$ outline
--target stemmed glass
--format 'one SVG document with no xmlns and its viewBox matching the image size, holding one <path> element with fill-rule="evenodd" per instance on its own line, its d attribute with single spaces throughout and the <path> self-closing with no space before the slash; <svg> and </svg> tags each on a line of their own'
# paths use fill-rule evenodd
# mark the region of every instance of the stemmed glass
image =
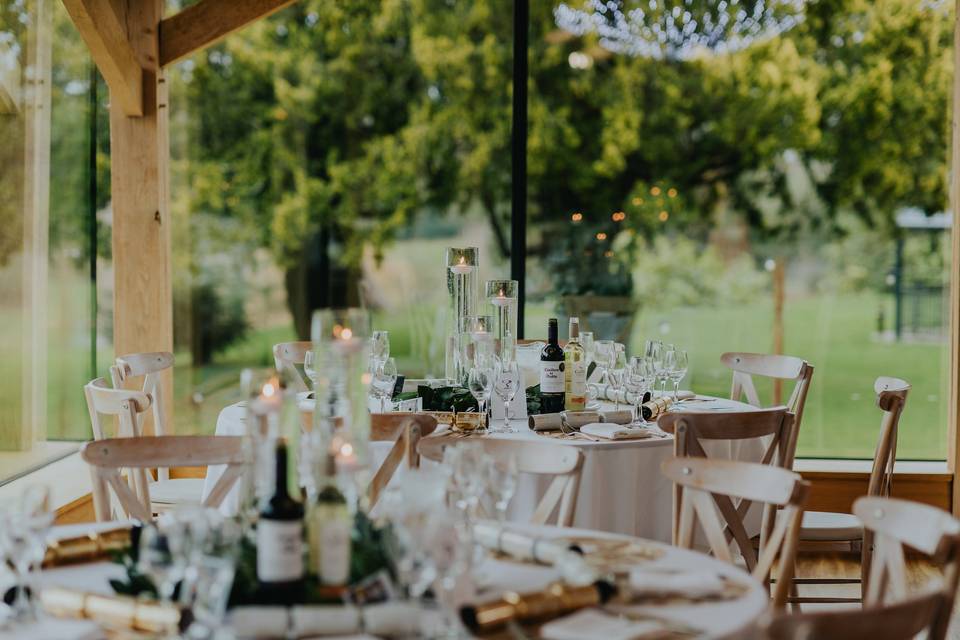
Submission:
<svg viewBox="0 0 960 640">
<path fill-rule="evenodd" d="M 316 383 L 317 376 L 315 354 L 314 350 L 311 347 L 304 355 L 304 361 L 303 365 L 304 373 L 311 382 L 311 386 Z"/>
<path fill-rule="evenodd" d="M 398 372 L 394 358 L 389 357 L 376 365 L 373 374 L 373 382 L 370 387 L 371 391 L 380 399 L 380 412 L 383 413 L 385 409 L 385 403 L 388 399 L 392 401 L 392 397 L 395 384 L 398 377 Z"/>
<path fill-rule="evenodd" d="M 385 360 L 390 356 L 390 345 L 388 331 L 382 330 L 372 331 L 371 342 L 371 359 L 374 365 L 376 365 Z"/>
<path fill-rule="evenodd" d="M 508 506 L 516 491 L 518 470 L 516 454 L 511 453 L 498 460 L 491 459 L 488 468 L 489 479 L 488 483 L 489 491 L 493 498 L 499 524 L 501 528 L 505 524 Z"/>
<path fill-rule="evenodd" d="M 600 368 L 601 373 L 597 382 L 600 384 L 608 383 L 608 376 L 610 368 L 614 365 L 616 357 L 616 346 L 614 341 L 610 340 L 600 340 L 595 342 L 594 348 L 595 352 L 594 356 L 598 367 Z"/>
<path fill-rule="evenodd" d="M 643 423 L 641 408 L 646 391 L 650 389 L 654 376 L 653 368 L 648 358 L 641 356 L 633 356 L 630 360 L 627 370 L 628 386 L 632 388 L 635 395 L 633 404 L 635 413 L 634 423 Z"/>
<path fill-rule="evenodd" d="M 521 385 L 522 380 L 518 364 L 516 360 L 499 361 L 496 368 L 496 380 L 494 389 L 498 397 L 503 401 L 504 405 L 505 426 L 504 431 L 511 432 L 512 428 L 511 422 L 512 416 L 511 404 Z"/>
<path fill-rule="evenodd" d="M 659 379 L 661 382 L 661 395 L 665 395 L 666 378 L 664 377 L 664 363 L 665 349 L 664 345 L 661 341 L 647 340 L 645 344 L 644 356 L 648 358 L 654 369 L 654 387 Z"/>
<path fill-rule="evenodd" d="M 494 381 L 493 380 L 494 374 L 491 369 L 480 367 L 474 367 L 470 369 L 468 377 L 468 388 L 473 396 L 477 401 L 479 405 L 479 410 L 482 416 L 486 415 L 487 404 L 491 396 Z"/>
<path fill-rule="evenodd" d="M 688 367 L 688 356 L 686 351 L 678 349 L 672 344 L 666 353 L 664 361 L 665 380 L 667 377 L 672 381 L 674 390 L 673 395 L 673 402 L 678 402 L 679 385 L 681 381 L 686 374 Z"/>
<path fill-rule="evenodd" d="M 11 607 L 12 618 L 16 621 L 24 621 L 34 619 L 36 615 L 30 600 L 31 584 L 34 570 L 39 570 L 46 548 L 47 532 L 54 519 L 49 504 L 49 490 L 44 485 L 30 485 L 21 495 L 19 499 L 5 506 L 0 512 L 0 547 L 9 565 L 13 568 L 15 576 L 14 599 Z"/>
<path fill-rule="evenodd" d="M 184 533 L 179 526 L 167 526 L 163 532 L 157 525 L 144 526 L 141 532 L 138 559 L 138 570 L 144 575 L 150 578 L 155 587 L 162 602 L 171 604 L 178 584 L 184 576 L 185 563 L 181 552 Z"/>
</svg>

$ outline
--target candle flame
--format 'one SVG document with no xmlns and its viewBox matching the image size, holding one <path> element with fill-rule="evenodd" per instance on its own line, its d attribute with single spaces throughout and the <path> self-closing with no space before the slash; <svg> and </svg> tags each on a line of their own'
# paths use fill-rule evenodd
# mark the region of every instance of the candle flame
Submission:
<svg viewBox="0 0 960 640">
<path fill-rule="evenodd" d="M 501 288 L 499 291 L 499 297 L 505 297 L 505 294 L 503 289 Z"/>
<path fill-rule="evenodd" d="M 262 391 L 263 396 L 268 398 L 274 396 L 276 392 L 276 388 L 272 381 L 264 384 Z"/>
<path fill-rule="evenodd" d="M 349 340 L 352 336 L 352 330 L 349 328 L 343 328 L 342 332 L 341 333 L 341 338 L 345 340 Z"/>
<path fill-rule="evenodd" d="M 465 257 L 463 256 L 461 256 L 459 260 L 459 264 L 462 265 L 466 264 L 465 263 Z"/>
<path fill-rule="evenodd" d="M 340 451 L 341 455 L 348 457 L 353 454 L 353 448 L 351 443 L 345 443 L 341 446 Z"/>
<path fill-rule="evenodd" d="M 362 384 L 366 385 L 370 384 L 372 380 L 372 376 L 370 372 L 366 372 L 362 374 L 361 379 Z"/>
</svg>

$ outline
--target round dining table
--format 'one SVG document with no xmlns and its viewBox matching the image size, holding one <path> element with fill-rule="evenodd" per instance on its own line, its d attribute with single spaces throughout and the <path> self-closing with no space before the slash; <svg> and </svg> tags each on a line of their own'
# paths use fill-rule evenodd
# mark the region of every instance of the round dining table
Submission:
<svg viewBox="0 0 960 640">
<path fill-rule="evenodd" d="M 653 584 L 653 593 L 631 598 L 628 603 L 605 607 L 610 616 L 648 624 L 658 624 L 685 637 L 716 637 L 737 633 L 753 623 L 768 610 L 770 600 L 766 588 L 742 569 L 699 552 L 672 547 L 659 542 L 589 530 L 527 525 L 509 525 L 509 529 L 539 539 L 561 538 L 579 540 L 589 558 L 590 545 L 604 540 L 629 544 L 630 551 L 616 569 L 623 573 L 641 572 L 648 589 Z M 477 605 L 493 600 L 508 592 L 525 593 L 536 592 L 561 579 L 561 573 L 553 567 L 518 561 L 505 556 L 487 554 L 475 570 L 475 587 L 469 601 Z M 106 595 L 112 594 L 109 580 L 124 578 L 123 565 L 111 562 L 94 562 L 86 564 L 47 569 L 38 576 L 37 587 L 58 587 Z M 43 615 L 39 621 L 28 626 L 0 628 L 0 638 L 57 638 L 61 640 L 96 639 L 108 637 L 96 624 L 88 620 L 54 619 Z M 679 579 L 702 593 L 685 595 L 674 583 L 674 592 L 657 594 L 658 576 L 662 584 Z M 73 536 L 89 528 L 104 527 L 105 523 L 54 528 L 50 538 Z M 702 591 L 701 582 L 723 582 L 727 588 L 711 596 Z M 232 630 L 238 639 L 251 638 L 241 628 Z M 571 620 L 553 620 L 556 628 L 576 621 Z M 580 635 L 584 639 L 606 637 L 599 630 L 592 636 Z M 590 610 L 598 615 L 608 615 L 598 610 Z M 424 611 L 424 616 L 437 614 Z"/>
<path fill-rule="evenodd" d="M 660 472 L 661 463 L 673 454 L 673 436 L 668 434 L 644 439 L 599 441 L 576 437 L 552 437 L 532 431 L 525 421 L 513 420 L 509 432 L 493 431 L 476 437 L 555 443 L 578 448 L 585 456 L 572 526 L 669 542 L 672 529 L 672 485 Z M 508 509 L 508 520 L 520 523 L 527 522 L 550 483 L 550 477 L 525 475 L 518 480 L 516 493 Z M 708 441 L 703 443 L 706 454 L 715 458 L 759 462 L 766 448 L 766 437 L 736 441 Z M 674 410 L 735 412 L 757 410 L 751 405 L 728 399 L 696 395 L 696 402 L 685 402 L 675 406 Z M 243 435 L 245 431 L 246 408 L 241 402 L 226 407 L 218 415 L 216 435 Z M 235 487 L 220 504 L 223 515 L 235 515 L 239 502 L 238 491 Z M 213 466 L 208 469 L 204 486 L 203 498 L 208 495 L 225 468 Z M 385 458 L 392 443 L 376 442 L 371 445 L 374 468 Z M 745 520 L 748 530 L 759 533 L 759 509 L 753 509 Z M 615 409 L 613 403 L 600 402 L 600 411 Z"/>
</svg>

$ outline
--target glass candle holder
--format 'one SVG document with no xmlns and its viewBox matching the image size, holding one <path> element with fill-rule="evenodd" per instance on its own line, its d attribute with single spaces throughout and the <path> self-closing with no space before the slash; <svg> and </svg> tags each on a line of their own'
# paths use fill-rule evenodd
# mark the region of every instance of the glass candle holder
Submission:
<svg viewBox="0 0 960 640">
<path fill-rule="evenodd" d="M 518 282 L 514 280 L 488 280 L 485 284 L 485 297 L 489 307 L 489 313 L 494 317 L 494 325 L 493 330 L 495 347 L 498 357 L 505 359 L 512 358 L 513 349 L 517 328 Z"/>
<path fill-rule="evenodd" d="M 460 347 L 460 362 L 462 373 L 462 378 L 458 379 L 461 384 L 465 384 L 465 380 L 471 368 L 477 366 L 487 368 L 492 368 L 494 364 L 495 349 L 493 328 L 495 322 L 493 316 L 487 315 L 474 315 L 465 317 L 459 339 Z"/>
<path fill-rule="evenodd" d="M 457 248 L 451 247 L 446 249 L 445 258 L 448 295 L 448 307 L 446 333 L 445 376 L 451 380 L 460 380 L 463 374 L 459 356 L 460 352 L 459 337 L 464 328 L 464 318 L 476 314 L 479 282 L 479 250 L 475 247 Z"/>
<path fill-rule="evenodd" d="M 369 315 L 364 309 L 352 308 L 337 310 L 326 309 L 315 311 L 312 321 L 312 336 L 316 365 L 315 401 L 313 427 L 315 432 L 313 441 L 336 456 L 338 464 L 342 461 L 349 467 L 359 469 L 367 467 L 369 462 L 368 450 L 370 426 L 367 398 L 371 376 L 368 370 L 370 325 Z"/>
</svg>

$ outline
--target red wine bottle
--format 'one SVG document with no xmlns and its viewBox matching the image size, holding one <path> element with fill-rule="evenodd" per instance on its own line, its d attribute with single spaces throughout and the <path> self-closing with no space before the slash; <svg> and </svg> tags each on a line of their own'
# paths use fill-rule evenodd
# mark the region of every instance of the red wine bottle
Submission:
<svg viewBox="0 0 960 640">
<path fill-rule="evenodd" d="M 288 476 L 287 471 L 288 461 L 286 441 L 280 439 L 276 446 L 276 457 L 275 490 L 260 512 L 257 528 L 257 577 L 261 594 L 264 600 L 270 603 L 285 604 L 299 601 L 302 597 L 304 586 L 304 555 L 303 542 L 304 510 L 302 504 L 290 496 L 287 488 Z"/>
<path fill-rule="evenodd" d="M 550 318 L 548 322 L 548 342 L 541 351 L 540 366 L 541 414 L 558 413 L 564 410 L 565 398 L 564 354 L 558 343 L 558 322 L 556 318 Z"/>
</svg>

